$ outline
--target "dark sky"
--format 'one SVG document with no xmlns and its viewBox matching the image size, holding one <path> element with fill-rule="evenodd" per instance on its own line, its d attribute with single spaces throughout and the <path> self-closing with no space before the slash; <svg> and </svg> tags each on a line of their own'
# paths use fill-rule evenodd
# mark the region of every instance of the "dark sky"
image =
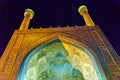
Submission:
<svg viewBox="0 0 120 80">
<path fill-rule="evenodd" d="M 31 20 L 30 27 L 32 27 L 36 28 L 41 26 L 46 27 L 53 26 L 57 27 L 58 26 L 63 26 L 70 25 L 68 26 L 81 25 L 81 26 L 85 25 L 83 18 L 80 16 L 77 10 L 79 6 L 84 4 L 85 5 L 88 7 L 89 11 L 89 13 L 95 23 L 95 24 L 99 25 L 102 30 L 109 40 L 119 55 L 120 55 L 120 24 L 120 0 L 0 0 L 0 55 L 2 54 L 15 29 L 18 29 L 23 19 L 24 10 L 27 8 L 30 8 L 34 10 L 35 14 L 33 19 Z"/>
</svg>

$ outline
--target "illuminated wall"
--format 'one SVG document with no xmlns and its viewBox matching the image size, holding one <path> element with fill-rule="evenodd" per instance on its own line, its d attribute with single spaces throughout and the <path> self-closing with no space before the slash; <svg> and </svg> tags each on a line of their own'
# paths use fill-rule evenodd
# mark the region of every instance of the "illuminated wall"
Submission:
<svg viewBox="0 0 120 80">
<path fill-rule="evenodd" d="M 67 44 L 69 43 L 61 42 L 60 40 L 56 40 L 51 42 L 50 42 L 46 44 L 39 46 L 31 51 L 26 57 L 22 63 L 17 79 L 18 80 L 106 80 L 101 74 L 99 70 L 93 57 L 89 51 L 83 47 L 82 46 L 78 46 Z"/>
<path fill-rule="evenodd" d="M 95 25 L 88 13 L 88 11 L 87 7 L 83 5 L 78 10 L 79 12 L 83 17 L 85 21 L 86 25 L 84 26 L 72 26 L 53 28 L 42 28 L 32 29 L 34 28 L 28 29 L 28 28 L 30 21 L 33 17 L 34 13 L 35 12 L 30 9 L 26 9 L 24 14 L 24 18 L 18 31 L 16 29 L 8 44 L 1 58 L 0 59 L 0 80 L 52 80 L 114 80 L 118 79 L 119 80 L 120 74 L 120 59 L 116 53 L 114 49 L 103 33 L 99 26 Z"/>
</svg>

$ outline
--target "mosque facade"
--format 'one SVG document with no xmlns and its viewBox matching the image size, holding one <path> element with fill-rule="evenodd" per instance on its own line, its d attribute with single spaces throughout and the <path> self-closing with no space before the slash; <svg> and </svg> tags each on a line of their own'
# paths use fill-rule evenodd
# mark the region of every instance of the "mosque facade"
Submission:
<svg viewBox="0 0 120 80">
<path fill-rule="evenodd" d="M 88 13 L 88 10 L 86 6 L 81 6 L 78 10 L 80 14 L 83 18 L 86 24 L 85 26 L 70 26 L 51 28 L 53 27 L 47 28 L 35 28 L 28 29 L 29 24 L 34 15 L 34 12 L 30 9 L 26 9 L 24 14 L 24 18 L 22 23 L 19 29 L 14 32 L 2 56 L 0 59 L 0 80 L 120 80 L 120 59 L 116 52 L 102 31 L 98 25 L 95 25 Z"/>
</svg>

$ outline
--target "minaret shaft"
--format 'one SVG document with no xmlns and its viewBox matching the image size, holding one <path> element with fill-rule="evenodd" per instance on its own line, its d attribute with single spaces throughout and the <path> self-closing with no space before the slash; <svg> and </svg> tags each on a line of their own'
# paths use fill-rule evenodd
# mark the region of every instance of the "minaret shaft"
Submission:
<svg viewBox="0 0 120 80">
<path fill-rule="evenodd" d="M 95 26 L 94 22 L 93 21 L 90 16 L 89 16 L 87 7 L 83 5 L 84 6 L 80 6 L 78 10 L 78 11 L 80 14 L 81 15 L 82 15 L 84 20 L 86 24 L 86 25 L 90 27 Z"/>
<path fill-rule="evenodd" d="M 29 17 L 24 17 L 24 18 L 20 27 L 19 30 L 27 30 L 29 26 L 30 21 Z"/>
<path fill-rule="evenodd" d="M 88 15 L 87 13 L 83 15 L 84 20 L 87 26 L 95 26 L 94 22 L 93 21 L 89 15 L 89 13 Z"/>
<path fill-rule="evenodd" d="M 29 9 L 26 9 L 24 14 L 24 18 L 20 27 L 19 30 L 27 30 L 29 26 L 30 21 L 33 17 L 34 13 L 33 10 Z"/>
</svg>

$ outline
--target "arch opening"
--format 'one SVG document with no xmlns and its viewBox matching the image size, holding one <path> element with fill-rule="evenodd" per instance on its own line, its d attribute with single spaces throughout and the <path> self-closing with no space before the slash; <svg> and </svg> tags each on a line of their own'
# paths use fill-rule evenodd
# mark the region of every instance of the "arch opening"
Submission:
<svg viewBox="0 0 120 80">
<path fill-rule="evenodd" d="M 85 48 L 79 45 L 80 46 L 75 46 L 67 43 L 58 39 L 55 40 L 50 42 L 39 46 L 30 52 L 24 59 L 21 65 L 18 75 L 17 80 L 106 80 L 106 78 L 102 76 L 102 74 L 98 68 L 94 59 L 90 52 Z"/>
</svg>

